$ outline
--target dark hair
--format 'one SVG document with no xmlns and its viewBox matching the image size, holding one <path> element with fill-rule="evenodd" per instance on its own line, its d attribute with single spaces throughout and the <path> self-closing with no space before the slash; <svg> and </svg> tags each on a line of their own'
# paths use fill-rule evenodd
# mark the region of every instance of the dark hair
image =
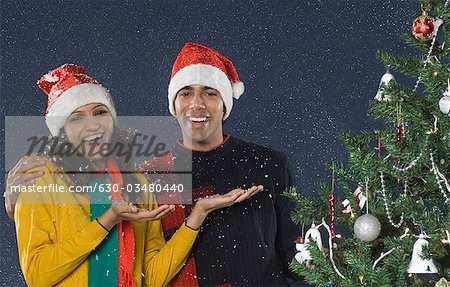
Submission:
<svg viewBox="0 0 450 287">
<path fill-rule="evenodd" d="M 74 186 L 85 186 L 93 177 L 96 172 L 93 161 L 81 155 L 74 150 L 76 148 L 70 143 L 64 130 L 62 127 L 58 136 L 51 137 L 44 149 L 43 155 L 49 158 L 59 169 L 70 177 Z M 137 170 L 137 168 L 133 158 L 126 158 L 124 154 L 119 154 L 118 149 L 114 149 L 111 155 L 116 161 L 120 171 L 126 171 L 122 173 L 123 179 L 123 191 L 127 190 L 126 186 L 138 184 L 137 178 L 132 173 Z M 117 146 L 119 143 L 127 148 L 133 138 L 133 133 L 120 130 L 114 127 L 110 145 L 112 147 Z M 137 203 L 140 199 L 137 192 L 129 192 L 127 197 L 129 202 Z M 59 154 L 59 153 L 55 155 L 52 151 L 61 149 L 70 151 Z"/>
</svg>

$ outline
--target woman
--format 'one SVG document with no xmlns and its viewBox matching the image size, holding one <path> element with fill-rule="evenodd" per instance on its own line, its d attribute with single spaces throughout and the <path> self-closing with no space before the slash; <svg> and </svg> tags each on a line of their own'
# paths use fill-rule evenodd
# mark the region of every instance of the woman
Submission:
<svg viewBox="0 0 450 287">
<path fill-rule="evenodd" d="M 21 268 L 29 286 L 165 286 L 181 268 L 188 256 L 201 224 L 210 211 L 231 205 L 261 191 L 263 187 L 253 187 L 246 192 L 240 189 L 234 190 L 224 196 L 199 200 L 184 224 L 167 243 L 163 240 L 160 219 L 175 209 L 173 205 L 163 205 L 158 207 L 148 192 L 136 199 L 119 191 L 128 184 L 148 184 L 142 174 L 122 174 L 121 170 L 130 168 L 129 164 L 116 154 L 105 153 L 103 148 L 126 140 L 115 127 L 116 113 L 109 92 L 86 74 L 83 68 L 75 65 L 63 65 L 42 77 L 37 85 L 50 97 L 45 120 L 52 137 L 45 154 L 49 156 L 57 149 L 60 153 L 44 158 L 46 164 L 40 169 L 44 175 L 36 179 L 35 187 L 63 186 L 64 192 L 24 192 L 19 195 L 14 215 L 15 219 Z M 89 187 L 89 194 L 72 192 L 74 187 Z M 116 187 L 119 192 L 102 192 L 108 185 Z M 126 204 L 125 200 L 142 202 L 138 206 Z"/>
</svg>

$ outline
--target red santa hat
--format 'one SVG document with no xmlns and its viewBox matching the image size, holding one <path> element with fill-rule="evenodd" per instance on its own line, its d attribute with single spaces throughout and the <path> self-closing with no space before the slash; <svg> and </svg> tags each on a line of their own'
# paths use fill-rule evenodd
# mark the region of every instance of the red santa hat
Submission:
<svg viewBox="0 0 450 287">
<path fill-rule="evenodd" d="M 97 103 L 104 104 L 109 110 L 115 122 L 117 122 L 117 117 L 113 101 L 107 89 L 103 87 L 94 79 L 88 76 L 82 67 L 72 64 L 66 64 L 58 68 L 49 72 L 45 75 L 37 82 L 37 86 L 43 90 L 48 96 L 48 104 L 46 112 L 46 123 L 50 132 L 54 136 L 58 135 L 66 120 L 69 115 L 78 108 L 91 103 Z"/>
<path fill-rule="evenodd" d="M 244 85 L 239 79 L 238 75 L 232 62 L 218 52 L 208 47 L 193 43 L 187 43 L 181 50 L 173 66 L 171 78 L 169 85 L 168 91 L 169 109 L 172 115 L 175 115 L 174 102 L 177 92 L 185 86 L 198 85 L 207 86 L 218 90 L 221 95 L 223 101 L 226 108 L 224 119 L 228 117 L 231 111 L 233 103 L 233 98 L 238 99 L 244 93 Z"/>
</svg>

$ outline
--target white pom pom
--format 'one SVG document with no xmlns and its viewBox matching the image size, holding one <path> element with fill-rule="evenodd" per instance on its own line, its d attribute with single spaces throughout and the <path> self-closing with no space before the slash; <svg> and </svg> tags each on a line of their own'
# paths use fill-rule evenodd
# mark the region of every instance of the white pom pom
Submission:
<svg viewBox="0 0 450 287">
<path fill-rule="evenodd" d="M 241 82 L 237 82 L 239 83 L 234 83 L 232 84 L 233 96 L 235 99 L 239 99 L 242 94 L 244 93 L 245 89 L 245 87 L 243 83 Z"/>
</svg>

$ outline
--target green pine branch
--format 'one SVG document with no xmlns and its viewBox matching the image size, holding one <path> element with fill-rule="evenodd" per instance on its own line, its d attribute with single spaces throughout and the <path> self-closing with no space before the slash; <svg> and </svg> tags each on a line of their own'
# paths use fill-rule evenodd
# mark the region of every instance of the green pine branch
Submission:
<svg viewBox="0 0 450 287">
<path fill-rule="evenodd" d="M 450 7 L 444 7 L 445 0 L 423 1 L 417 4 L 432 4 L 430 15 L 443 20 L 430 60 L 424 63 L 432 42 L 420 42 L 407 33 L 403 35 L 405 42 L 419 51 L 419 56 L 405 56 L 379 51 L 376 55 L 388 68 L 416 79 L 420 76 L 420 87 L 417 91 L 392 81 L 388 85 L 380 87 L 385 95 L 389 96 L 389 101 L 370 101 L 368 113 L 373 119 L 384 121 L 385 128 L 354 135 L 349 132 L 342 132 L 340 137 L 349 155 L 346 164 L 338 161 L 327 163 L 327 168 L 335 173 L 336 225 L 345 226 L 351 233 L 356 219 L 365 213 L 365 207 L 361 210 L 353 193 L 358 186 L 369 199 L 369 212 L 378 218 L 382 227 L 380 237 L 370 244 L 347 234 L 343 234 L 333 251 L 335 266 L 346 278 L 338 276 L 331 262 L 328 250 L 321 252 L 313 242 L 309 248 L 313 260 L 308 264 L 300 264 L 294 260 L 290 267 L 297 273 L 304 276 L 309 283 L 318 286 L 369 286 L 432 286 L 442 277 L 450 278 L 450 246 L 442 242 L 450 228 L 450 204 L 446 203 L 444 194 L 450 195 L 444 181 L 433 171 L 430 156 L 432 151 L 435 165 L 445 178 L 450 178 L 450 117 L 440 111 L 439 102 L 447 88 L 450 71 L 448 64 L 450 56 Z M 308 197 L 297 193 L 296 189 L 288 190 L 285 194 L 297 202 L 300 208 L 292 214 L 292 219 L 308 228 L 312 222 L 319 223 L 323 217 L 328 223 L 330 219 L 329 195 L 331 188 L 330 184 L 323 184 L 315 197 Z M 423 258 L 431 258 L 438 267 L 440 273 L 427 276 L 407 273 L 417 235 L 423 232 L 427 232 L 429 245 L 422 252 Z M 352 212 L 343 214 L 341 202 L 348 198 Z M 403 127 L 403 138 L 397 139 L 398 118 Z M 392 250 L 390 254 L 382 258 L 373 269 L 373 264 L 381 255 Z M 381 181 L 382 173 L 385 187 L 383 196 Z M 376 149 L 378 139 L 381 139 L 381 150 Z M 400 228 L 393 225 L 400 222 Z M 404 237 L 405 230 L 409 230 Z"/>
</svg>

